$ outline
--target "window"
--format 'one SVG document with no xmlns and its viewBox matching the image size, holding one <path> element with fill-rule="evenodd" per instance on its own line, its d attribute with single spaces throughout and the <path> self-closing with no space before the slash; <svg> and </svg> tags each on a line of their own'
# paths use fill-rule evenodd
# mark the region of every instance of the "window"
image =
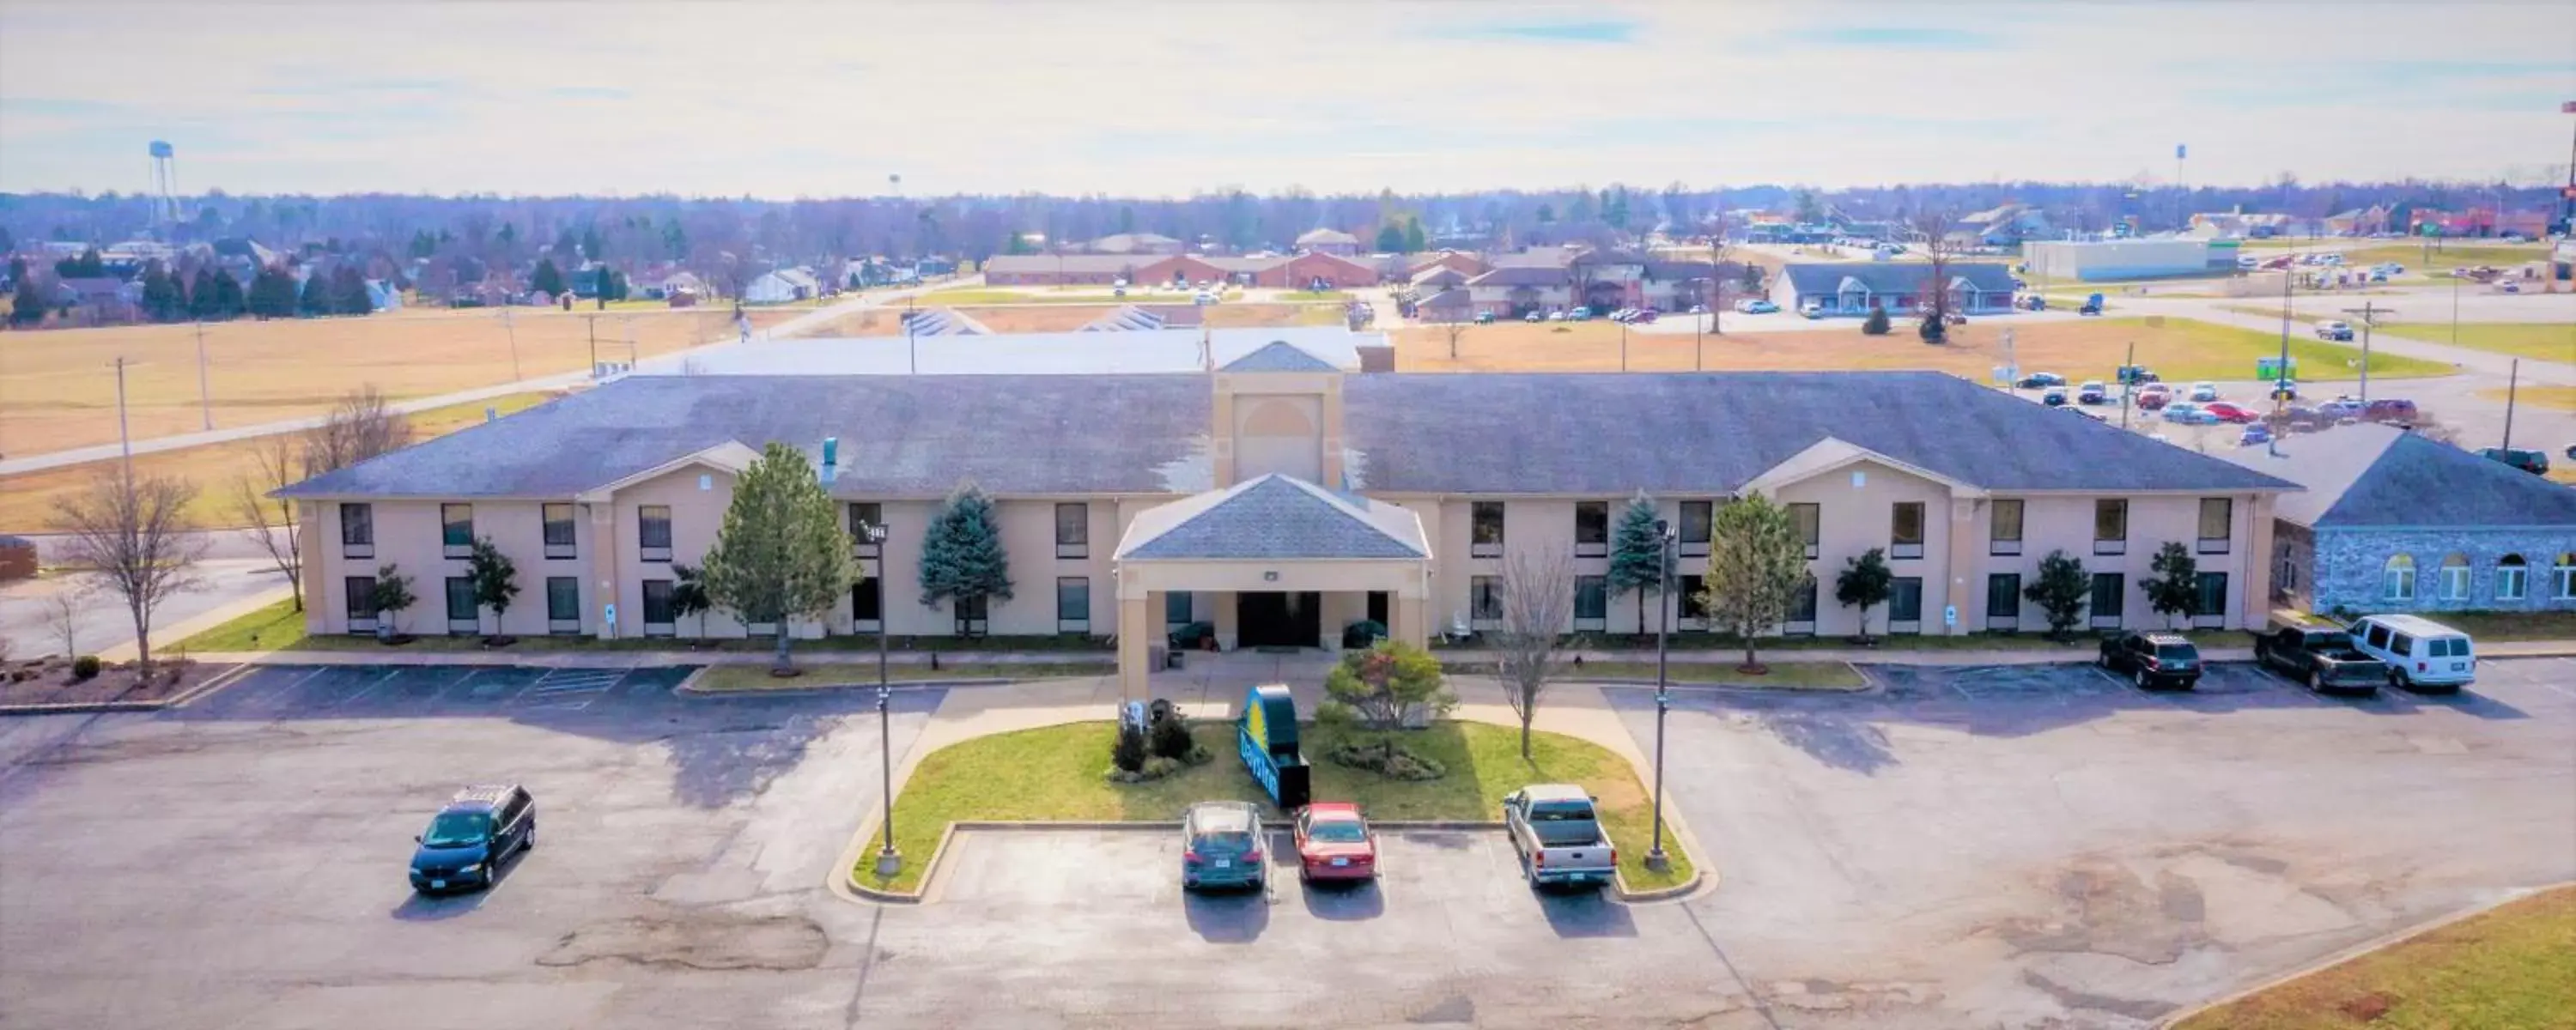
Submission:
<svg viewBox="0 0 2576 1030">
<path fill-rule="evenodd" d="M 1705 589 L 1705 577 L 1701 575 L 1688 574 L 1679 576 L 1678 618 L 1683 629 L 1707 629 L 1708 611 L 1703 593 Z"/>
<path fill-rule="evenodd" d="M 1365 617 L 1367 621 L 1373 622 L 1382 627 L 1391 627 L 1391 595 L 1385 591 L 1369 591 L 1366 595 L 1366 606 Z"/>
<path fill-rule="evenodd" d="M 989 598 L 980 595 L 971 597 L 958 597 L 953 601 L 955 630 L 956 635 L 963 637 L 982 636 L 989 631 Z"/>
<path fill-rule="evenodd" d="M 640 582 L 642 593 L 642 620 L 644 636 L 670 637 L 676 634 L 675 617 L 673 606 L 673 581 L 665 579 L 645 579 Z"/>
<path fill-rule="evenodd" d="M 1924 544 L 1924 504 L 1920 502 L 1898 502 L 1893 505 L 1891 525 L 1891 557 L 1900 559 L 1919 558 L 1923 556 Z"/>
<path fill-rule="evenodd" d="M 1679 553 L 1686 556 L 1704 556 L 1709 553 L 1712 536 L 1714 502 L 1705 500 L 1681 502 L 1679 508 Z"/>
<path fill-rule="evenodd" d="M 1471 557 L 1498 557 L 1503 553 L 1505 540 L 1504 517 L 1504 504 L 1500 502 L 1474 502 L 1471 506 Z"/>
<path fill-rule="evenodd" d="M 1805 546 L 1805 558 L 1816 559 L 1820 553 L 1820 505 L 1815 503 L 1792 503 L 1787 506 L 1793 521 Z"/>
<path fill-rule="evenodd" d="M 449 577 L 444 580 L 446 614 L 449 633 L 471 634 L 480 630 L 478 606 L 472 579 L 465 577 Z"/>
<path fill-rule="evenodd" d="M 1064 502 L 1055 505 L 1055 549 L 1057 558 L 1086 558 L 1088 553 L 1088 515 L 1087 504 L 1080 502 Z"/>
<path fill-rule="evenodd" d="M 2496 571 L 2494 596 L 2497 601 L 2523 601 L 2527 594 L 2527 563 L 2519 554 L 2509 554 L 2500 560 Z"/>
<path fill-rule="evenodd" d="M 639 519 L 638 556 L 640 560 L 667 562 L 672 560 L 671 510 L 667 505 L 640 505 L 637 510 Z"/>
<path fill-rule="evenodd" d="M 1923 580 L 1919 577 L 1897 577 L 1891 581 L 1891 592 L 1888 602 L 1888 632 L 1892 634 L 1903 633 L 1921 633 Z"/>
<path fill-rule="evenodd" d="M 1575 556 L 1580 557 L 1606 557 L 1608 550 L 1609 522 L 1608 502 L 1578 502 L 1575 506 Z"/>
<path fill-rule="evenodd" d="M 1499 629 L 1503 614 L 1500 576 L 1472 576 L 1470 587 L 1470 609 L 1471 629 Z"/>
<path fill-rule="evenodd" d="M 343 503 L 338 506 L 343 556 L 349 558 L 373 558 L 372 506 L 366 503 Z"/>
<path fill-rule="evenodd" d="M 2016 573 L 1989 574 L 1986 604 L 1985 628 L 1989 631 L 2015 632 L 2019 629 L 2019 611 L 2021 603 L 2021 576 Z"/>
<path fill-rule="evenodd" d="M 2024 502 L 2018 499 L 2000 499 L 1992 502 L 1990 517 L 1990 555 L 2015 556 L 2022 554 Z"/>
<path fill-rule="evenodd" d="M 2091 614 L 2090 625 L 2096 629 L 2116 629 L 2121 627 L 2124 615 L 2125 593 L 2125 577 L 2119 573 L 2095 573 L 2092 578 L 2092 587 L 2089 604 Z"/>
<path fill-rule="evenodd" d="M 2558 554 L 2553 564 L 2553 600 L 2576 600 L 2576 551 Z"/>
<path fill-rule="evenodd" d="M 376 580 L 371 576 L 344 577 L 344 591 L 345 605 L 348 615 L 348 631 L 352 633 L 372 633 L 376 631 L 378 615 L 374 595 Z"/>
<path fill-rule="evenodd" d="M 2438 598 L 2445 602 L 2463 602 L 2469 598 L 2470 568 L 2465 555 L 2454 553 L 2444 558 L 2438 570 Z"/>
<path fill-rule="evenodd" d="M 2205 498 L 2200 501 L 2197 554 L 2225 554 L 2229 552 L 2232 533 L 2232 500 L 2227 498 Z"/>
<path fill-rule="evenodd" d="M 1185 591 L 1174 591 L 1166 594 L 1165 609 L 1165 620 L 1169 629 L 1176 629 L 1195 621 L 1193 617 L 1193 594 Z"/>
<path fill-rule="evenodd" d="M 2390 632 L 2385 625 L 2373 622 L 2369 624 L 2365 637 L 2366 642 L 2373 648 L 2385 649 L 2389 639 Z"/>
<path fill-rule="evenodd" d="M 1068 634 L 1088 634 L 1090 619 L 1090 581 L 1088 577 L 1058 577 L 1056 584 L 1057 632 Z"/>
<path fill-rule="evenodd" d="M 1790 605 L 1784 620 L 1783 631 L 1784 635 L 1811 636 L 1816 632 L 1817 595 L 1818 585 L 1814 577 L 1807 577 L 1792 595 Z"/>
<path fill-rule="evenodd" d="M 545 582 L 549 633 L 578 634 L 582 631 L 579 582 L 579 577 L 548 577 Z"/>
<path fill-rule="evenodd" d="M 1575 581 L 1574 626 L 1575 630 L 1606 630 L 1607 580 L 1605 576 L 1577 576 Z"/>
<path fill-rule="evenodd" d="M 882 579 L 877 576 L 866 576 L 852 586 L 853 632 L 882 632 Z"/>
<path fill-rule="evenodd" d="M 2102 499 L 2096 500 L 2093 555 L 2124 555 L 2127 529 L 2128 501 L 2119 499 Z"/>
<path fill-rule="evenodd" d="M 868 529 L 883 526 L 881 504 L 872 503 L 852 503 L 849 507 L 849 530 L 854 542 L 854 556 L 861 558 L 874 558 L 881 556 L 881 547 L 879 543 L 870 539 Z"/>
<path fill-rule="evenodd" d="M 2415 596 L 2415 564 L 2410 555 L 2398 554 L 2389 558 L 2383 567 L 2383 600 L 2403 602 L 2412 601 Z"/>
<path fill-rule="evenodd" d="M 575 559 L 577 542 L 574 505 L 570 503 L 546 503 L 541 506 L 543 552 L 546 559 Z"/>
<path fill-rule="evenodd" d="M 459 503 L 441 504 L 443 554 L 449 558 L 470 558 L 474 537 L 472 505 Z"/>
<path fill-rule="evenodd" d="M 2196 604 L 2192 622 L 2194 628 L 2219 628 L 2225 625 L 2228 603 L 2228 575 L 2222 572 L 2199 572 L 2196 578 Z"/>
</svg>

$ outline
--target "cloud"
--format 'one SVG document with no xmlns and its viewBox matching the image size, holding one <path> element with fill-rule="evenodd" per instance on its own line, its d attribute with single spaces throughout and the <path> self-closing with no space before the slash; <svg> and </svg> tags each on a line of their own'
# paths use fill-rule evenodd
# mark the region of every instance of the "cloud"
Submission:
<svg viewBox="0 0 2576 1030">
<path fill-rule="evenodd" d="M 1941 27 L 1829 27 L 1784 33 L 1784 41 L 1792 45 L 1804 45 L 1830 49 L 1981 51 L 2001 49 L 2004 44 L 2001 37 L 1992 33 Z"/>
<path fill-rule="evenodd" d="M 1448 34 L 1448 38 L 1464 40 L 1514 40 L 1535 42 L 1621 44 L 1632 42 L 1639 27 L 1636 21 L 1624 19 L 1513 22 L 1468 27 Z"/>
</svg>

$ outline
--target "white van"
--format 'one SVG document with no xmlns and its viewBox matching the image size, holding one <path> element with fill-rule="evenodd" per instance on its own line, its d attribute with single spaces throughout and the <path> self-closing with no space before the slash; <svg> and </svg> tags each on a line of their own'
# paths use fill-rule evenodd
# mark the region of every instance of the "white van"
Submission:
<svg viewBox="0 0 2576 1030">
<path fill-rule="evenodd" d="M 2391 685 L 2411 690 L 2426 688 L 2452 693 L 2473 682 L 2476 660 L 2469 635 L 2419 616 L 2403 614 L 2368 615 L 2352 623 L 2348 629 L 2357 649 L 2389 665 Z"/>
</svg>

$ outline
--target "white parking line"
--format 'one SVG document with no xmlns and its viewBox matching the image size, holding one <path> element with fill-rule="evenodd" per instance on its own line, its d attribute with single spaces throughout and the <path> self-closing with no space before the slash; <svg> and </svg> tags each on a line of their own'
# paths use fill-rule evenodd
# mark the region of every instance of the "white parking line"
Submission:
<svg viewBox="0 0 2576 1030">
<path fill-rule="evenodd" d="M 400 669 L 395 669 L 388 672 L 382 677 L 368 684 L 359 691 L 341 700 L 338 704 L 349 704 L 357 701 L 384 684 L 400 676 Z"/>
</svg>

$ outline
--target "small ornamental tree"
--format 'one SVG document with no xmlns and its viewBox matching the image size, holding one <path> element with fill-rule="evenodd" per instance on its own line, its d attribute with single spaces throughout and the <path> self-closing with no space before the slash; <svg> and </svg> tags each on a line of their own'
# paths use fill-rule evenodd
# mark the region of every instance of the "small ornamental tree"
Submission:
<svg viewBox="0 0 2576 1030">
<path fill-rule="evenodd" d="M 1757 492 L 1720 507 L 1713 520 L 1711 551 L 1703 597 L 1711 618 L 1727 626 L 1741 638 L 1745 650 L 1741 670 L 1755 674 L 1767 670 L 1759 663 L 1755 647 L 1756 635 L 1782 621 L 1798 589 L 1808 581 L 1804 542 L 1788 509 Z"/>
<path fill-rule="evenodd" d="M 2196 560 L 2187 545 L 2177 541 L 2164 543 L 2152 560 L 2151 569 L 2154 575 L 2142 584 L 2152 610 L 2168 617 L 2169 623 L 2198 615 L 2199 602 Z"/>
<path fill-rule="evenodd" d="M 1873 307 L 1862 327 L 1862 333 L 1869 335 L 1887 335 L 1891 328 L 1889 316 L 1883 307 Z"/>
<path fill-rule="evenodd" d="M 378 613 L 377 631 L 379 639 L 390 639 L 400 634 L 398 623 L 400 614 L 417 603 L 417 597 L 411 588 L 411 578 L 398 572 L 398 563 L 387 563 L 379 567 L 370 596 L 374 608 Z"/>
<path fill-rule="evenodd" d="M 1835 585 L 1835 599 L 1842 605 L 1859 609 L 1860 641 L 1866 643 L 1870 640 L 1867 624 L 1869 610 L 1886 602 L 1892 594 L 1892 571 L 1886 563 L 1883 548 L 1871 548 L 1858 557 L 1848 559 L 1845 568 L 1838 573 Z"/>
<path fill-rule="evenodd" d="M 793 620 L 827 614 L 857 577 L 853 542 L 837 517 L 836 509 L 801 450 L 773 441 L 739 477 L 716 542 L 704 555 L 702 574 L 709 602 L 735 613 L 745 624 L 768 623 L 776 627 L 772 674 L 794 675 L 790 654 Z"/>
<path fill-rule="evenodd" d="M 1635 593 L 1637 601 L 1637 631 L 1641 636 L 1650 632 L 1645 616 L 1646 596 L 1660 593 L 1674 571 L 1664 563 L 1667 552 L 1657 526 L 1658 518 L 1654 503 L 1642 491 L 1627 504 L 1613 535 L 1605 583 L 1611 594 Z"/>
<path fill-rule="evenodd" d="M 2041 608 L 2048 622 L 2051 639 L 2064 641 L 2081 618 L 2089 602 L 2090 578 L 2081 562 L 2060 549 L 2052 551 L 2040 561 L 2037 577 L 2022 590 L 2024 597 Z"/>
<path fill-rule="evenodd" d="M 674 583 L 670 596 L 670 605 L 675 621 L 693 615 L 700 616 L 700 638 L 705 635 L 706 627 L 704 615 L 713 607 L 705 587 L 703 567 L 674 563 L 672 567 Z"/>
<path fill-rule="evenodd" d="M 468 576 L 476 603 L 493 611 L 497 635 L 507 610 L 520 590 L 514 561 L 496 547 L 487 536 L 473 540 L 468 561 Z"/>
<path fill-rule="evenodd" d="M 990 498 L 976 485 L 971 482 L 960 484 L 934 516 L 925 537 L 919 571 L 922 605 L 929 607 L 948 600 L 962 611 L 989 603 L 989 599 L 1009 600 L 1013 595 L 1008 562 Z"/>
<path fill-rule="evenodd" d="M 1408 713 L 1422 707 L 1434 718 L 1447 712 L 1458 700 L 1447 690 L 1438 660 L 1419 647 L 1384 639 L 1364 651 L 1347 651 L 1325 680 L 1326 697 L 1317 717 L 1327 722 L 1356 723 L 1360 729 L 1381 734 L 1399 728 Z M 1394 757 L 1394 741 L 1382 736 L 1378 743 L 1383 758 Z"/>
</svg>

